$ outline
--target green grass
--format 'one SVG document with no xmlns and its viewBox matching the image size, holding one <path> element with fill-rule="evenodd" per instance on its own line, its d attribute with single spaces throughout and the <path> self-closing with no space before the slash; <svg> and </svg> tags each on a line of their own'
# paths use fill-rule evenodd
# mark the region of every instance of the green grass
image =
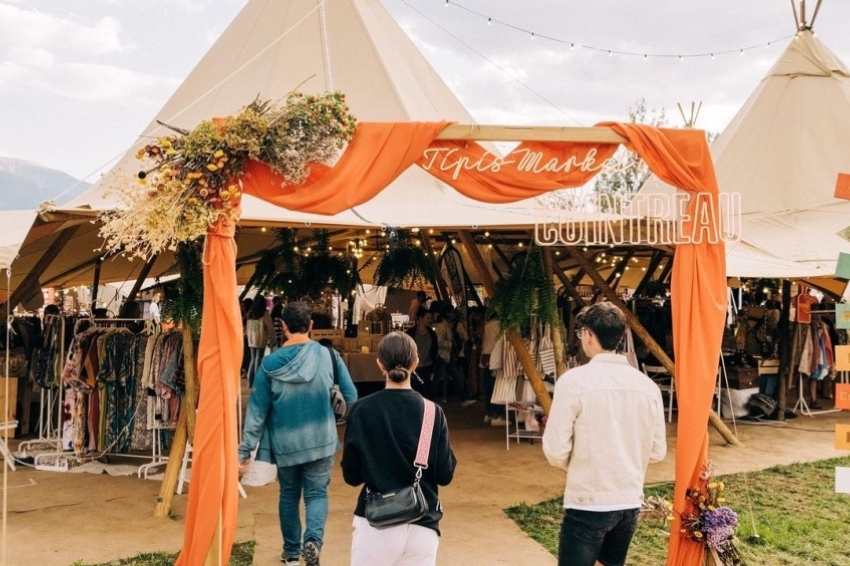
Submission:
<svg viewBox="0 0 850 566">
<path fill-rule="evenodd" d="M 850 495 L 834 493 L 834 470 L 836 466 L 850 467 L 850 456 L 812 463 L 773 467 L 762 471 L 720 477 L 725 481 L 727 504 L 739 514 L 739 549 L 748 566 L 845 566 L 850 564 Z M 561 497 L 534 505 L 522 504 L 504 510 L 523 530 L 553 554 L 557 556 L 558 536 L 563 513 Z M 666 557 L 667 527 L 663 520 L 641 520 L 630 549 L 627 565 L 662 565 Z M 646 488 L 645 493 L 672 499 L 672 483 Z M 760 535 L 757 540 L 752 539 L 754 534 Z"/>
<path fill-rule="evenodd" d="M 96 565 L 78 561 L 70 566 L 173 566 L 177 558 L 178 553 L 145 553 L 134 556 Z M 229 563 L 229 566 L 251 566 L 253 562 L 253 558 L 255 543 L 253 540 L 247 542 L 234 544 Z"/>
</svg>

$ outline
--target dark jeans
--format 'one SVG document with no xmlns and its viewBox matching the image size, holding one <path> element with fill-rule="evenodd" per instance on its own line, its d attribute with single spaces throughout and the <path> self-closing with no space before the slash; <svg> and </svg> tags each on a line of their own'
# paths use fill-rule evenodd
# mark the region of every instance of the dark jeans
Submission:
<svg viewBox="0 0 850 566">
<path fill-rule="evenodd" d="M 560 532 L 558 566 L 594 566 L 597 560 L 605 566 L 620 566 L 624 564 L 630 543 L 636 528 L 639 509 L 631 509 L 616 511 L 598 512 L 573 509 L 566 509 Z"/>
<path fill-rule="evenodd" d="M 466 401 L 470 396 L 467 394 L 465 381 L 456 364 L 451 361 L 446 361 L 438 357 L 435 363 L 434 394 L 436 395 L 438 388 L 442 397 L 447 397 L 447 392 L 448 378 L 450 378 L 456 395 L 460 401 Z"/>
</svg>

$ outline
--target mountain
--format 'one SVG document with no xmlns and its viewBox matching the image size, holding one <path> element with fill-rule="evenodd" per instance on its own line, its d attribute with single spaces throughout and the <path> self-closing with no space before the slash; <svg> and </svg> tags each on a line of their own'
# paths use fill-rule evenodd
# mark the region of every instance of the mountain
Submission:
<svg viewBox="0 0 850 566">
<path fill-rule="evenodd" d="M 23 160 L 14 158 L 0 156 L 0 210 L 37 209 L 40 203 L 46 200 L 54 198 L 73 186 L 74 188 L 57 200 L 57 205 L 66 202 L 89 187 L 90 183 L 81 182 L 66 173 Z"/>
</svg>

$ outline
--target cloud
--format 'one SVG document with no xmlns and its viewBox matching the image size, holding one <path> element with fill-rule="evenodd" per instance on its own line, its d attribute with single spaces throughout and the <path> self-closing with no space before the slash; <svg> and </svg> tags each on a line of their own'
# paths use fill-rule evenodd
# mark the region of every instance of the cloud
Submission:
<svg viewBox="0 0 850 566">
<path fill-rule="evenodd" d="M 13 47 L 36 47 L 89 54 L 103 54 L 120 53 L 126 49 L 121 40 L 122 30 L 120 22 L 116 18 L 104 17 L 93 23 L 80 22 L 70 18 L 65 19 L 38 11 L 20 8 L 5 2 L 0 5 L 0 46 Z"/>
<path fill-rule="evenodd" d="M 180 83 L 180 79 L 145 75 L 114 66 L 93 64 L 67 64 L 52 67 L 46 72 L 39 73 L 30 78 L 34 84 L 46 91 L 78 100 L 99 102 L 103 101 L 120 102 L 126 104 L 161 102 L 163 93 L 173 92 Z"/>
</svg>

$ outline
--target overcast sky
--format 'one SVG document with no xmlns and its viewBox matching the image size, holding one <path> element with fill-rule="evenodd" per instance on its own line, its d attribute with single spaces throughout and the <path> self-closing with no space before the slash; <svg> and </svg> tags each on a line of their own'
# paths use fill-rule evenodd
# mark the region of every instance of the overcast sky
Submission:
<svg viewBox="0 0 850 566">
<path fill-rule="evenodd" d="M 665 109 L 672 125 L 681 125 L 677 102 L 690 107 L 691 102 L 703 102 L 697 126 L 717 133 L 723 129 L 787 45 L 796 29 L 789 0 L 458 0 L 446 6 L 445 0 L 381 0 L 479 123 L 590 125 L 603 120 L 625 120 L 630 106 L 643 96 L 650 108 Z M 29 160 L 92 181 L 111 159 L 121 156 L 243 6 L 247 0 L 0 0 L 0 154 Z M 850 61 L 850 1 L 824 0 L 814 27 L 821 40 L 845 62 Z M 687 55 L 717 53 L 732 50 L 735 54 L 695 57 Z M 809 0 L 809 16 L 817 0 Z"/>
</svg>

